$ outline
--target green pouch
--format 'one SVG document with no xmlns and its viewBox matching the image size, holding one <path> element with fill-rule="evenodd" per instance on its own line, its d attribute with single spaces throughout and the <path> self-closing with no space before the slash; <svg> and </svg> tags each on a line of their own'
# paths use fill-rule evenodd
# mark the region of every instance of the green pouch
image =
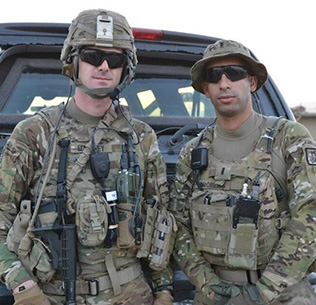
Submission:
<svg viewBox="0 0 316 305">
<path fill-rule="evenodd" d="M 129 228 L 129 224 L 132 218 L 135 205 L 134 204 L 124 203 L 118 203 L 117 205 L 118 219 L 118 227 L 119 235 L 117 238 L 117 246 L 120 248 L 131 248 L 135 247 L 135 239 L 131 233 Z"/>
<path fill-rule="evenodd" d="M 225 256 L 225 261 L 229 266 L 237 268 L 243 268 L 249 270 L 257 270 L 257 254 L 258 234 L 258 230 L 254 224 L 250 223 L 248 224 L 238 224 L 236 228 L 231 227 L 229 244 L 228 249 Z"/>
</svg>

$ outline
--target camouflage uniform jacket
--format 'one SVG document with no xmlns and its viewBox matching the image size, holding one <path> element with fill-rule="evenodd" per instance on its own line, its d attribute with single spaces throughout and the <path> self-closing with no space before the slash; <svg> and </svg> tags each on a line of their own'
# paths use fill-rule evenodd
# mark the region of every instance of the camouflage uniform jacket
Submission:
<svg viewBox="0 0 316 305">
<path fill-rule="evenodd" d="M 0 263 L 0 274 L 9 289 L 13 289 L 21 283 L 31 278 L 31 274 L 23 266 L 14 252 L 9 251 L 6 242 L 7 233 L 16 217 L 19 210 L 20 201 L 24 198 L 33 199 L 36 187 L 39 181 L 45 153 L 47 149 L 50 136 L 52 130 L 45 119 L 39 115 L 35 115 L 17 124 L 7 144 L 3 153 L 0 171 L 0 250 L 1 254 Z M 132 118 L 128 108 L 124 107 L 125 114 L 139 135 L 139 145 L 136 145 L 136 151 L 143 174 L 143 198 L 157 198 L 165 207 L 169 199 L 165 165 L 164 160 L 159 150 L 157 140 L 153 130 L 146 124 Z M 68 155 L 67 173 L 71 171 L 77 158 L 91 139 L 93 133 L 102 118 L 91 117 L 80 110 L 73 101 L 70 101 L 61 121 L 58 133 L 60 138 L 66 138 L 71 140 Z M 82 275 L 107 274 L 107 270 L 104 263 L 104 254 L 111 254 L 116 264 L 120 265 L 120 271 L 140 260 L 136 256 L 138 250 L 128 249 L 119 249 L 114 242 L 111 248 L 105 249 L 104 242 L 91 248 L 78 243 L 79 260 L 81 261 Z M 112 104 L 112 109 L 115 114 L 109 130 L 104 124 L 104 135 L 95 148 L 99 151 L 104 151 L 108 153 L 111 164 L 109 175 L 105 182 L 107 189 L 115 189 L 115 179 L 120 168 L 120 156 L 122 152 L 122 143 L 126 141 L 113 129 L 132 134 L 132 128 L 123 117 L 121 112 L 115 109 Z M 88 193 L 95 195 L 101 195 L 101 187 L 99 182 L 92 176 L 89 160 L 77 176 L 69 193 L 75 203 Z M 56 197 L 56 186 L 59 158 L 59 147 L 57 149 L 49 180 L 44 190 L 43 201 Z M 157 285 L 171 284 L 171 272 L 154 272 L 151 276 Z M 51 280 L 48 270 L 44 268 L 42 274 L 47 276 L 44 281 Z M 52 107 L 48 112 L 56 112 L 56 108 Z M 142 209 L 146 209 L 147 205 L 143 204 Z M 35 269 L 36 260 L 32 265 Z M 135 136 L 132 141 L 136 141 Z"/>
<path fill-rule="evenodd" d="M 265 268 L 262 276 L 257 283 L 258 287 L 270 301 L 280 294 L 285 287 L 295 284 L 302 280 L 315 259 L 316 249 L 316 228 L 315 224 L 316 216 L 316 145 L 306 128 L 298 123 L 284 120 L 275 134 L 273 145 L 273 155 L 275 151 L 284 160 L 278 159 L 278 163 L 283 162 L 287 197 L 286 205 L 289 215 L 289 222 L 281 235 L 275 234 L 278 238 L 268 254 L 269 260 L 260 268 Z M 229 250 L 226 244 L 226 250 L 218 255 L 210 255 L 209 251 L 202 250 L 197 243 L 195 234 L 197 225 L 192 222 L 197 218 L 202 217 L 204 206 L 194 215 L 194 199 L 191 194 L 199 194 L 191 166 L 191 152 L 197 145 L 198 137 L 188 143 L 181 151 L 177 165 L 175 182 L 172 190 L 171 207 L 177 220 L 179 228 L 174 249 L 174 257 L 191 281 L 204 295 L 208 296 L 211 291 L 210 286 L 218 284 L 220 280 L 214 271 L 216 256 L 223 267 L 224 257 Z M 211 147 L 210 139 L 214 136 L 214 125 L 205 130 L 200 146 Z M 212 153 L 209 148 L 209 157 L 208 168 L 200 173 L 205 176 L 203 182 L 207 189 L 212 187 L 206 182 L 211 176 Z M 264 219 L 269 226 L 269 219 L 264 216 L 267 211 L 263 211 L 266 202 L 264 202 L 259 213 L 259 225 Z M 211 224 L 200 224 L 200 228 L 204 226 L 222 228 L 221 216 Z M 266 117 L 256 114 L 262 122 L 259 127 L 263 133 Z M 259 227 L 259 236 L 264 242 L 270 239 L 270 232 L 265 236 L 260 236 L 261 232 Z M 210 244 L 219 244 L 215 237 L 205 248 L 210 249 Z M 270 220 L 275 222 L 276 213 Z M 223 185 L 222 187 L 222 193 L 226 193 Z M 280 211 L 280 207 L 276 207 L 275 211 Z M 232 146 L 226 149 L 234 150 Z M 219 180 L 218 188 L 221 189 Z M 242 159 L 236 166 L 242 163 Z M 246 172 L 250 170 L 246 168 Z"/>
</svg>

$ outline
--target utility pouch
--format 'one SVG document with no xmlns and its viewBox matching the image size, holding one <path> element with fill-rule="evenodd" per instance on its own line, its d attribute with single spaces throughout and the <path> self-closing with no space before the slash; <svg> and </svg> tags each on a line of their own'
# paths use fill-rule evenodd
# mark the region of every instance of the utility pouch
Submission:
<svg viewBox="0 0 316 305">
<path fill-rule="evenodd" d="M 258 220 L 258 216 L 260 208 L 260 202 L 252 197 L 239 197 L 233 212 L 233 220 L 231 230 L 229 236 L 230 236 L 228 250 L 225 256 L 225 261 L 229 266 L 239 268 L 244 268 L 248 270 L 257 270 L 258 231 L 257 224 Z"/>
<path fill-rule="evenodd" d="M 158 212 L 158 202 L 154 199 L 150 199 L 146 200 L 147 205 L 146 218 L 143 235 L 143 240 L 141 245 L 141 249 L 138 251 L 137 256 L 139 258 L 148 258 L 150 251 L 153 237 L 153 233 L 155 228 L 155 222 Z"/>
<path fill-rule="evenodd" d="M 166 268 L 169 262 L 170 257 L 173 251 L 175 239 L 177 228 L 176 222 L 174 217 L 171 213 L 164 209 L 158 211 L 152 243 L 152 245 L 149 258 L 150 262 L 149 267 L 155 270 L 162 270 Z"/>
<path fill-rule="evenodd" d="M 18 255 L 18 249 L 20 245 L 21 241 L 26 234 L 27 228 L 32 215 L 31 212 L 31 201 L 29 200 L 23 200 L 20 205 L 20 210 L 15 219 L 8 233 L 7 238 L 7 246 L 9 250 L 14 252 Z M 25 249 L 28 254 L 31 249 L 31 244 L 30 244 L 28 249 Z"/>
<path fill-rule="evenodd" d="M 33 246 L 29 258 L 29 266 L 33 273 L 37 276 L 41 283 L 45 283 L 49 281 L 53 276 L 55 274 L 55 270 L 53 269 L 51 264 L 51 260 L 47 252 L 47 250 L 39 240 L 34 240 Z"/>
<path fill-rule="evenodd" d="M 108 213 L 111 213 L 111 209 L 103 196 L 93 195 L 86 195 L 78 200 L 76 207 L 76 221 L 78 241 L 85 246 L 92 247 L 100 245 L 104 242 L 107 233 L 108 227 Z"/>
<path fill-rule="evenodd" d="M 35 239 L 31 240 L 27 234 L 27 230 L 32 214 L 32 206 L 30 200 L 23 200 L 20 205 L 20 210 L 17 216 L 14 221 L 13 225 L 10 229 L 7 236 L 7 245 L 9 250 L 13 251 L 17 254 L 21 261 L 23 265 L 28 271 L 31 275 L 32 274 L 36 275 L 41 282 L 46 282 L 50 280 L 53 276 L 55 272 L 52 268 L 50 262 L 50 258 L 46 248 L 43 246 L 41 241 Z"/>
<path fill-rule="evenodd" d="M 118 229 L 119 233 L 117 239 L 117 246 L 120 248 L 134 248 L 135 246 L 135 239 L 131 233 L 130 230 L 130 224 L 129 226 L 131 219 L 132 219 L 135 206 L 134 204 L 126 203 L 118 203 L 117 205 L 118 219 Z"/>
<path fill-rule="evenodd" d="M 230 266 L 238 268 L 244 268 L 248 270 L 257 270 L 257 251 L 258 235 L 258 231 L 254 224 L 239 224 L 236 229 L 232 228 L 230 234 L 230 239 L 227 253 L 225 257 L 225 262 Z"/>
</svg>

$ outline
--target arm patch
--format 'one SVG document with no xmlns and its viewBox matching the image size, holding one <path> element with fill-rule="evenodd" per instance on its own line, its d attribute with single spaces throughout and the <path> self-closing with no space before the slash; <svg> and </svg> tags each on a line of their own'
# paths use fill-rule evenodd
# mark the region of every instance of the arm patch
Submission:
<svg viewBox="0 0 316 305">
<path fill-rule="evenodd" d="M 314 166 L 316 166 L 316 149 L 314 148 L 306 148 L 305 153 L 306 151 L 306 159 L 309 165 Z"/>
</svg>

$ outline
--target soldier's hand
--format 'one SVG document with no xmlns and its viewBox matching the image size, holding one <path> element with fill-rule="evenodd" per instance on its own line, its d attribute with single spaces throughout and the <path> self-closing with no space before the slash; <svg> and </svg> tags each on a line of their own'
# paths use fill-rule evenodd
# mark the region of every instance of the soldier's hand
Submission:
<svg viewBox="0 0 316 305">
<path fill-rule="evenodd" d="M 153 304 L 154 305 L 172 305 L 173 303 L 173 298 L 170 292 L 168 291 L 159 291 L 154 294 L 155 296 L 155 300 Z"/>
<path fill-rule="evenodd" d="M 211 285 L 212 292 L 210 293 L 209 298 L 212 300 L 217 300 L 221 299 L 222 296 L 228 296 L 232 298 L 237 297 L 240 293 L 240 289 L 236 286 L 233 284 L 228 283 L 224 282 L 220 282 L 219 284 L 215 285 Z"/>
<path fill-rule="evenodd" d="M 31 305 L 50 305 L 50 303 L 37 284 L 35 283 L 33 286 L 22 291 L 18 292 L 14 292 L 13 294 L 15 301 L 16 302 L 12 305 L 26 305 L 24 304 Z"/>
<path fill-rule="evenodd" d="M 249 285 L 251 284 L 243 286 L 244 291 L 249 295 L 250 299 L 256 303 L 257 304 L 267 304 L 270 302 L 263 296 L 262 296 L 257 286 L 255 285 Z"/>
</svg>

